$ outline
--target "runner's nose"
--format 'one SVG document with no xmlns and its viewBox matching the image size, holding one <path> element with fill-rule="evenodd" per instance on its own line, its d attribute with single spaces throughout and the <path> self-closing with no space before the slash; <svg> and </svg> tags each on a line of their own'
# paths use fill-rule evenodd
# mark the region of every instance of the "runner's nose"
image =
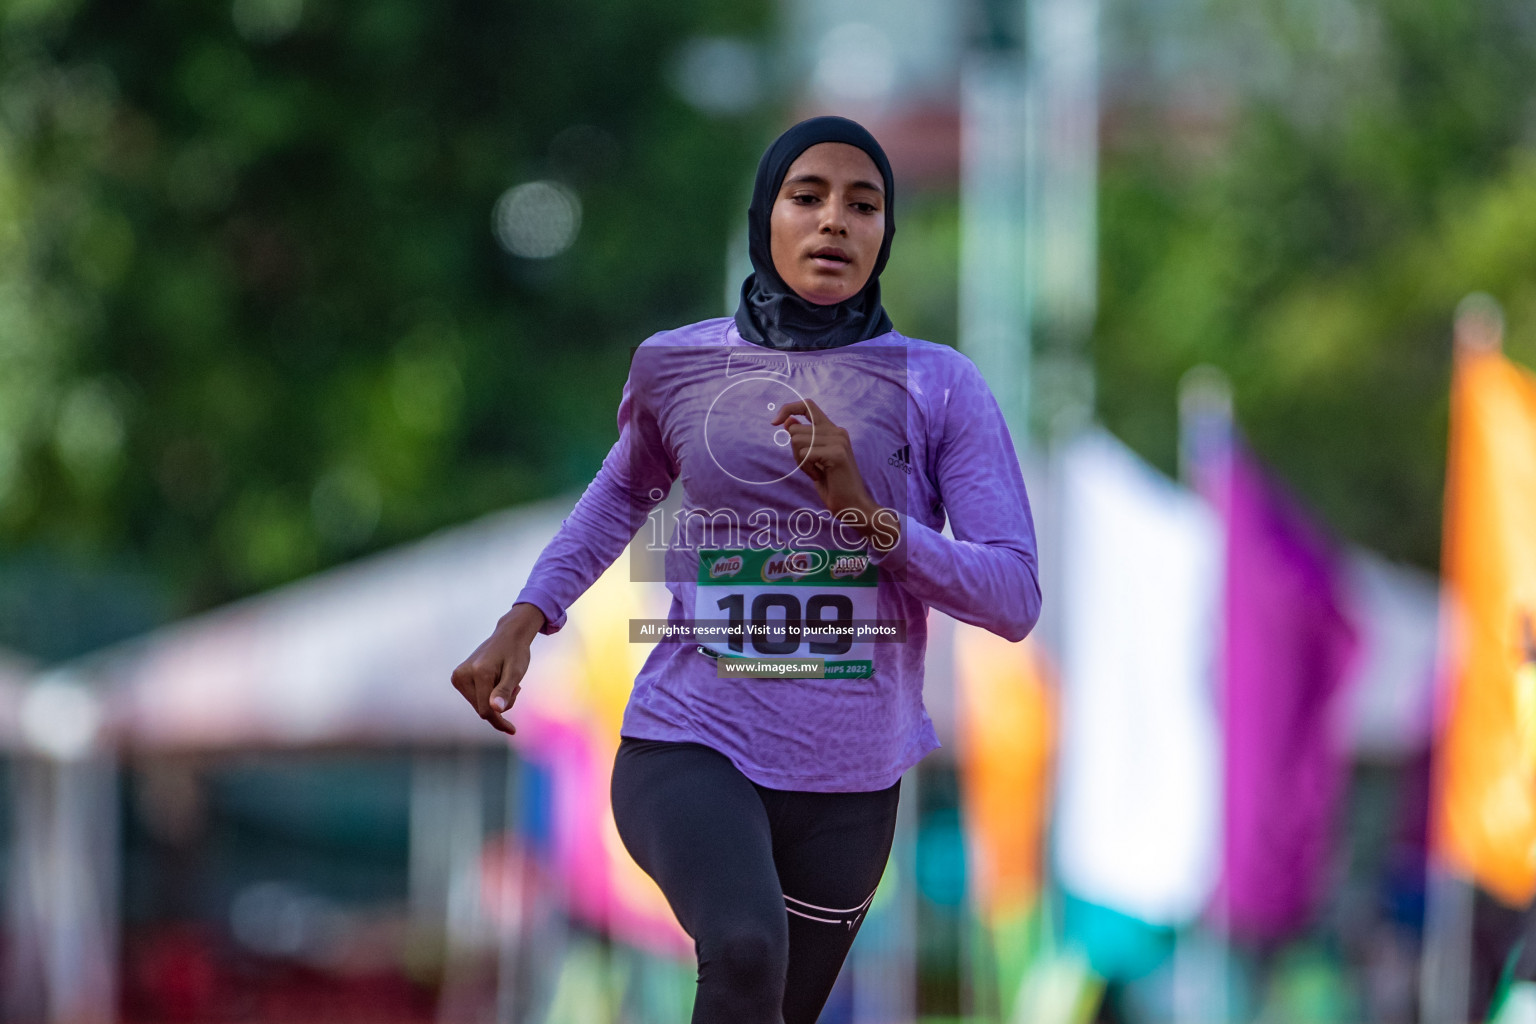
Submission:
<svg viewBox="0 0 1536 1024">
<path fill-rule="evenodd" d="M 834 196 L 833 199 L 823 204 L 820 229 L 822 233 L 828 233 L 846 236 L 847 232 L 845 213 L 842 203 Z"/>
</svg>

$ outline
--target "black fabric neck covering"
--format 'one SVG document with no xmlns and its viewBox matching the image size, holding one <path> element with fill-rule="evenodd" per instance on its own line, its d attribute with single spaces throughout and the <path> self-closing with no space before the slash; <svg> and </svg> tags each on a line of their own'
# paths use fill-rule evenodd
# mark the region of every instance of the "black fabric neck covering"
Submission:
<svg viewBox="0 0 1536 1024">
<path fill-rule="evenodd" d="M 754 272 L 745 279 L 734 320 L 742 337 L 753 343 L 781 350 L 828 349 L 868 339 L 894 330 L 881 302 L 878 278 L 886 264 L 895 230 L 893 177 L 887 157 L 875 138 L 858 123 L 842 117 L 824 116 L 800 122 L 783 133 L 769 147 L 758 164 L 749 214 L 749 250 Z M 780 187 L 791 164 L 810 147 L 825 142 L 838 142 L 855 146 L 870 156 L 882 176 L 885 192 L 885 229 L 883 241 L 868 281 L 856 295 L 835 304 L 817 305 L 804 299 L 784 282 L 773 265 L 770 242 L 770 215 Z"/>
</svg>

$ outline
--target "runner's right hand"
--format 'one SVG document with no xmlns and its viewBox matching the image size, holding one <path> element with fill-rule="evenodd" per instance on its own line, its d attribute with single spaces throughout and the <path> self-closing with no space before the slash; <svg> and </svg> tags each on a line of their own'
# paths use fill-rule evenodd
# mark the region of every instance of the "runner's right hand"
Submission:
<svg viewBox="0 0 1536 1024">
<path fill-rule="evenodd" d="M 498 730 L 511 735 L 517 731 L 503 716 L 511 709 L 530 661 L 530 649 L 533 638 L 545 624 L 545 616 L 536 606 L 519 602 L 499 620 L 491 635 L 452 672 L 452 686 L 475 708 L 477 713 Z"/>
</svg>

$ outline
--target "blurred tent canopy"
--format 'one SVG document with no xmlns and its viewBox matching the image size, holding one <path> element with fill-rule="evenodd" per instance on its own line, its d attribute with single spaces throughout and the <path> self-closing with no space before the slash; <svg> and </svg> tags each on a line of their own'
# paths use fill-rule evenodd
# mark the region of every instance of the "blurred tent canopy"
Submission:
<svg viewBox="0 0 1536 1024">
<path fill-rule="evenodd" d="M 487 634 L 570 506 L 558 501 L 494 515 L 183 621 L 67 665 L 62 671 L 89 681 L 106 705 L 107 733 L 131 753 L 349 746 L 476 744 L 505 746 L 506 738 L 477 716 L 450 684 L 449 673 Z M 532 708 L 546 717 L 580 719 L 579 713 L 560 711 L 572 700 L 570 679 L 580 671 L 582 630 L 569 629 L 542 639 L 511 719 L 516 723 Z"/>
</svg>

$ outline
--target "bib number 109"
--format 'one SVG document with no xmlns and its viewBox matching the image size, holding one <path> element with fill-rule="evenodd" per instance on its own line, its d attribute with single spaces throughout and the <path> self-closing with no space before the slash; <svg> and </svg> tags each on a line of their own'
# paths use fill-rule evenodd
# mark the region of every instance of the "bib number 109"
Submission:
<svg viewBox="0 0 1536 1024">
<path fill-rule="evenodd" d="M 792 593 L 767 591 L 754 594 L 748 616 L 745 594 L 732 593 L 717 601 L 717 606 L 728 614 L 730 631 L 729 647 L 733 652 L 744 653 L 744 641 L 749 641 L 755 653 L 762 655 L 785 655 L 797 653 L 802 643 L 801 630 L 811 631 L 809 653 L 813 655 L 839 655 L 849 653 L 853 643 L 854 604 L 851 598 L 838 594 L 814 594 L 805 601 L 803 611 L 799 597 Z"/>
</svg>

